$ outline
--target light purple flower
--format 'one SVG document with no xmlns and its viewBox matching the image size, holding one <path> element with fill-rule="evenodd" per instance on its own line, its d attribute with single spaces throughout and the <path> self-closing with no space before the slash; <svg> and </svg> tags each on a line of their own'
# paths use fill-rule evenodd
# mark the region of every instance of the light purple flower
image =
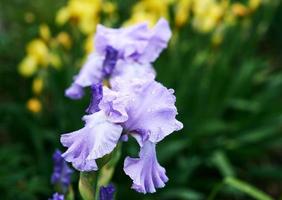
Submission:
<svg viewBox="0 0 282 200">
<path fill-rule="evenodd" d="M 50 197 L 48 200 L 64 200 L 64 195 L 63 194 L 55 193 L 54 193 L 51 199 Z"/>
<path fill-rule="evenodd" d="M 151 78 L 145 79 L 128 79 L 116 78 L 111 89 L 103 87 L 103 97 L 99 105 L 100 111 L 84 117 L 86 123 L 84 128 L 69 134 L 62 135 L 61 140 L 62 144 L 69 149 L 63 155 L 67 161 L 72 163 L 75 168 L 81 171 L 89 171 L 98 169 L 95 160 L 104 156 L 112 151 L 120 140 L 122 135 L 131 135 L 135 137 L 141 147 L 140 159 L 126 158 L 124 171 L 134 180 L 133 188 L 140 192 L 154 192 L 156 188 L 163 187 L 167 180 L 164 169 L 157 163 L 155 152 L 155 144 L 174 131 L 180 130 L 183 126 L 182 123 L 176 120 L 177 111 L 175 105 L 175 97 L 172 90 L 165 87 Z M 141 170 L 150 169 L 145 176 Z M 138 170 L 134 176 L 132 170 L 136 168 Z M 143 165 L 148 162 L 148 166 Z"/>
<path fill-rule="evenodd" d="M 171 36 L 171 33 L 168 22 L 164 19 L 160 19 L 156 25 L 151 30 L 146 23 L 139 24 L 131 27 L 117 29 L 107 28 L 101 25 L 98 25 L 95 37 L 95 48 L 97 52 L 90 55 L 83 66 L 78 75 L 74 76 L 74 81 L 70 87 L 66 90 L 65 95 L 72 99 L 79 99 L 83 97 L 84 93 L 83 88 L 87 87 L 102 81 L 104 78 L 109 79 L 112 77 L 120 76 L 128 70 L 122 70 L 122 64 L 126 64 L 130 71 L 126 73 L 126 76 L 132 75 L 132 77 L 145 74 L 145 72 L 151 71 L 150 73 L 154 74 L 154 71 L 150 63 L 153 63 L 166 46 Z M 133 69 L 135 65 L 139 69 Z M 132 64 L 131 68 L 128 64 Z M 146 67 L 143 71 L 142 67 Z M 116 70 L 116 72 L 114 68 L 120 68 Z"/>
<path fill-rule="evenodd" d="M 110 152 L 114 149 L 118 142 L 122 132 L 122 127 L 108 120 L 106 115 L 105 115 L 104 111 L 100 111 L 93 114 L 84 116 L 83 119 L 85 122 L 85 126 L 81 129 L 77 131 L 61 135 L 61 142 L 63 146 L 68 147 L 67 151 L 62 155 L 67 162 L 72 162 L 73 167 L 80 171 L 88 171 L 97 170 L 98 168 L 95 160 L 102 157 Z"/>
<path fill-rule="evenodd" d="M 156 191 L 156 188 L 161 188 L 165 186 L 165 184 L 168 180 L 168 179 L 165 173 L 165 169 L 161 166 L 159 164 L 157 160 L 155 148 L 155 144 L 147 140 L 141 148 L 139 155 L 139 158 L 132 158 L 128 157 L 125 159 L 124 166 L 124 170 L 127 175 L 133 180 L 133 183 L 132 188 L 139 192 L 144 193 L 148 193 L 146 192 L 152 193 Z"/>
<path fill-rule="evenodd" d="M 61 151 L 57 149 L 53 154 L 54 168 L 51 178 L 51 183 L 54 184 L 59 185 L 64 192 L 65 192 L 70 184 L 71 180 L 71 174 L 74 172 L 68 166 L 65 160 L 63 159 Z"/>
</svg>

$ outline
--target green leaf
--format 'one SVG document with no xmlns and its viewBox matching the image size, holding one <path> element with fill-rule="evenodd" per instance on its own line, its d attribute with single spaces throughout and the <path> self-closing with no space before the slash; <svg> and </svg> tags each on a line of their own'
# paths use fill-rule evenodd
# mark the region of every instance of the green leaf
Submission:
<svg viewBox="0 0 282 200">
<path fill-rule="evenodd" d="M 274 200 L 271 197 L 258 189 L 251 185 L 238 179 L 232 177 L 228 177 L 224 179 L 224 183 L 229 186 L 234 188 L 252 197 L 255 199 L 260 200 Z"/>
</svg>

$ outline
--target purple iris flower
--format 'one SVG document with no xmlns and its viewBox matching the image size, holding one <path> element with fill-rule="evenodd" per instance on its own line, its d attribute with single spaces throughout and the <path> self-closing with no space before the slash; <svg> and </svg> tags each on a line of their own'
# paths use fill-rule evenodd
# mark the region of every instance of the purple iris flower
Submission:
<svg viewBox="0 0 282 200">
<path fill-rule="evenodd" d="M 109 184 L 109 185 L 105 187 L 103 185 L 100 189 L 99 196 L 99 200 L 113 200 L 114 198 L 115 188 L 113 184 Z"/>
<path fill-rule="evenodd" d="M 100 82 L 104 79 L 113 77 L 115 70 L 118 66 L 118 61 L 125 61 L 130 63 L 135 62 L 135 65 L 152 67 L 150 63 L 154 62 L 159 55 L 167 45 L 168 41 L 171 36 L 171 31 L 168 22 L 164 19 L 160 19 L 156 25 L 151 30 L 146 23 L 139 24 L 131 27 L 116 29 L 108 28 L 101 25 L 97 25 L 97 31 L 95 37 L 95 48 L 97 52 L 90 55 L 83 66 L 78 75 L 75 76 L 72 85 L 66 90 L 65 95 L 72 99 L 79 99 L 83 97 L 84 93 L 83 88 Z M 125 70 L 119 70 L 119 74 Z M 148 71 L 147 67 L 144 71 Z M 142 68 L 137 71 L 142 71 Z"/>
<path fill-rule="evenodd" d="M 99 170 L 95 160 L 100 158 L 113 151 L 122 136 L 127 135 L 133 136 L 139 144 L 141 149 L 139 154 L 139 158 L 126 158 L 124 166 L 124 171 L 133 181 L 132 187 L 139 192 L 155 192 L 156 188 L 162 188 L 168 180 L 165 174 L 165 169 L 159 165 L 156 155 L 155 146 L 157 143 L 173 132 L 179 130 L 183 127 L 182 123 L 176 120 L 177 110 L 175 106 L 175 97 L 172 89 L 168 89 L 150 77 L 142 79 L 139 78 L 125 79 L 117 77 L 113 82 L 111 89 L 103 87 L 103 97 L 99 105 L 99 111 L 92 114 L 84 116 L 85 126 L 80 130 L 70 133 L 61 136 L 61 143 L 69 149 L 62 155 L 67 161 L 72 163 L 75 168 L 81 171 L 86 171 Z"/>
<path fill-rule="evenodd" d="M 64 195 L 63 194 L 55 193 L 54 193 L 51 199 L 50 197 L 48 200 L 64 200 Z"/>
<path fill-rule="evenodd" d="M 57 149 L 54 153 L 53 156 L 54 167 L 52 176 L 51 177 L 51 183 L 54 184 L 59 185 L 62 189 L 65 192 L 70 184 L 71 180 L 71 175 L 73 172 L 68 166 L 62 155 L 61 151 Z"/>
</svg>

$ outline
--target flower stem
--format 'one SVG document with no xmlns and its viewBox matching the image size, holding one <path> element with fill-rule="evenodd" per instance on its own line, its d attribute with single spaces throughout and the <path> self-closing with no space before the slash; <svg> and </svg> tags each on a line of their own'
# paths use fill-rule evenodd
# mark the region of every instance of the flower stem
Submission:
<svg viewBox="0 0 282 200">
<path fill-rule="evenodd" d="M 91 172 L 82 172 L 80 173 L 79 186 L 79 190 L 81 195 L 83 199 L 84 200 L 98 200 L 94 197 L 98 195 L 94 194 L 96 193 L 96 189 L 98 178 L 98 172 L 94 172 L 95 171 Z"/>
</svg>

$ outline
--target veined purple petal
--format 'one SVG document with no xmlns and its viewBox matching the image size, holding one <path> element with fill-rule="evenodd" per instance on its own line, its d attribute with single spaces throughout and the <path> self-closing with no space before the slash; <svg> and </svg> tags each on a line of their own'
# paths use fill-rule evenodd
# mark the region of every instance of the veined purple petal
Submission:
<svg viewBox="0 0 282 200">
<path fill-rule="evenodd" d="M 117 61 L 118 57 L 118 51 L 111 47 L 112 46 L 107 46 L 105 52 L 106 50 L 105 60 L 104 58 L 102 73 L 103 73 L 103 77 L 105 78 L 109 78 L 111 75 L 113 71 Z"/>
<path fill-rule="evenodd" d="M 165 169 L 161 166 L 159 164 L 157 160 L 155 148 L 155 144 L 147 140 L 141 148 L 139 155 L 139 158 L 134 158 L 126 157 L 124 164 L 124 170 L 127 175 L 133 180 L 132 188 L 139 192 L 144 193 L 152 193 L 156 192 L 156 189 L 164 187 L 168 179 L 165 173 Z"/>
<path fill-rule="evenodd" d="M 64 195 L 63 194 L 55 193 L 54 193 L 51 199 L 50 197 L 48 200 L 64 200 Z"/>
<path fill-rule="evenodd" d="M 173 95 L 174 91 L 166 88 L 161 84 L 151 79 L 134 79 L 124 80 L 120 78 L 115 80 L 115 82 L 112 86 L 113 91 L 119 94 L 116 96 L 127 96 L 127 101 L 125 101 L 125 108 L 128 118 L 128 120 L 123 123 L 123 127 L 128 131 L 141 135 L 144 141 L 148 137 L 151 142 L 158 142 L 171 133 L 178 130 L 182 129 L 183 126 L 182 123 L 176 120 L 177 110 L 175 106 L 175 96 Z"/>
<path fill-rule="evenodd" d="M 74 81 L 70 87 L 66 90 L 66 96 L 73 99 L 79 99 L 84 95 L 83 90 L 84 87 L 87 87 L 98 83 L 102 81 L 103 77 L 102 70 L 102 66 L 104 58 L 104 57 L 99 55 L 95 53 L 89 55 L 85 63 L 81 69 L 79 73 L 79 74 L 74 77 Z"/>
<path fill-rule="evenodd" d="M 99 196 L 99 200 L 113 200 L 114 198 L 115 188 L 113 184 L 109 184 L 109 185 L 105 187 L 103 185 L 100 189 Z"/>
<path fill-rule="evenodd" d="M 101 25 L 97 25 L 97 31 L 95 37 L 95 48 L 99 54 L 104 55 L 106 54 L 106 50 L 108 46 L 113 48 L 118 51 L 118 56 L 119 58 L 128 60 L 129 59 L 144 63 L 152 62 L 156 60 L 162 50 L 166 47 L 169 40 L 171 36 L 171 32 L 168 24 L 165 19 L 160 19 L 154 28 L 150 29 L 146 23 L 143 23 L 129 27 L 125 28 L 115 29 L 105 27 Z"/>
<path fill-rule="evenodd" d="M 98 83 L 91 86 L 91 93 L 92 91 L 90 104 L 89 106 L 86 110 L 86 111 L 88 114 L 92 114 L 99 111 L 100 110 L 99 108 L 99 104 L 103 97 L 103 88 L 102 83 Z"/>
<path fill-rule="evenodd" d="M 103 90 L 104 91 L 103 98 L 99 105 L 99 108 L 105 112 L 108 118 L 108 120 L 114 123 L 121 123 L 125 122 L 128 118 L 126 109 L 126 105 L 128 101 L 128 97 L 127 95 L 123 95 L 120 93 L 113 91 L 106 87 L 104 87 Z"/>
<path fill-rule="evenodd" d="M 70 133 L 61 135 L 61 142 L 63 146 L 68 147 L 67 151 L 62 155 L 66 161 L 71 162 L 74 167 L 75 168 L 80 171 L 91 171 L 99 169 L 95 160 L 102 157 L 107 154 L 111 152 L 116 146 L 118 142 L 122 132 L 122 127 L 109 121 L 108 121 L 107 117 L 103 111 L 100 111 L 93 114 L 84 116 L 83 119 L 85 122 L 85 127 L 77 131 Z"/>
</svg>

